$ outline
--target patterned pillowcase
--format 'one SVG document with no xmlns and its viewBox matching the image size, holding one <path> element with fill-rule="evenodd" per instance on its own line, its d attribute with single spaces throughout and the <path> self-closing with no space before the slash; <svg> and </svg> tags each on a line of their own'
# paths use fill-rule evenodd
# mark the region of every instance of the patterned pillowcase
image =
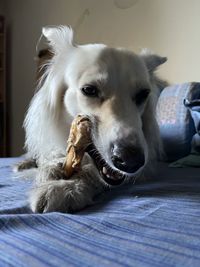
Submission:
<svg viewBox="0 0 200 267">
<path fill-rule="evenodd" d="M 157 120 L 159 125 L 161 136 L 163 141 L 164 149 L 166 154 L 167 160 L 171 161 L 176 160 L 189 154 L 191 150 L 191 142 L 192 138 L 195 133 L 195 129 L 193 120 L 189 111 L 184 105 L 184 99 L 192 100 L 196 99 L 199 95 L 200 89 L 200 83 L 187 83 L 166 87 L 162 92 L 159 98 L 157 106 Z"/>
<path fill-rule="evenodd" d="M 196 132 L 197 133 L 193 136 L 191 146 L 192 144 L 192 150 L 191 152 L 196 154 L 200 154 L 200 89 L 199 91 L 199 95 L 193 100 L 191 100 L 185 99 L 184 104 L 189 110 L 192 118 L 193 118 L 194 123 Z"/>
</svg>

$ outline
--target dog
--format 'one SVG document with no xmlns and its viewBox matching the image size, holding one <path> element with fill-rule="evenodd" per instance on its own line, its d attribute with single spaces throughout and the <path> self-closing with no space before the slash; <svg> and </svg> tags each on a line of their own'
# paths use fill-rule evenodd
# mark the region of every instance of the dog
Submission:
<svg viewBox="0 0 200 267">
<path fill-rule="evenodd" d="M 65 25 L 56 27 L 44 27 L 42 31 L 48 41 L 53 56 L 46 64 L 46 70 L 41 81 L 41 87 L 33 97 L 24 122 L 26 136 L 25 145 L 28 155 L 31 159 L 19 165 L 17 169 L 23 169 L 38 166 L 34 188 L 30 195 L 30 206 L 33 212 L 49 212 L 53 211 L 68 212 L 74 212 L 94 203 L 93 198 L 108 188 L 131 182 L 145 175 L 154 162 L 162 154 L 162 146 L 155 114 L 156 103 L 161 89 L 165 87 L 165 83 L 158 79 L 155 74 L 155 70 L 168 59 L 145 51 L 140 54 L 136 54 L 123 48 L 114 48 L 101 44 L 94 44 L 78 45 L 74 44 L 73 30 Z M 72 121 L 79 113 L 89 116 L 93 125 L 92 136 L 94 147 L 85 154 L 81 170 L 73 175 L 72 179 L 66 179 L 62 166 L 65 159 L 67 140 Z"/>
</svg>

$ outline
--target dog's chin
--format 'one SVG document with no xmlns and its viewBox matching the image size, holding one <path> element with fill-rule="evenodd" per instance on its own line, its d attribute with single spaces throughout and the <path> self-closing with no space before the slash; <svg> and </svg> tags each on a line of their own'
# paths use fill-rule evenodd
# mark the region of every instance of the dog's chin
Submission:
<svg viewBox="0 0 200 267">
<path fill-rule="evenodd" d="M 112 168 L 104 159 L 99 152 L 96 147 L 92 144 L 88 146 L 87 151 L 87 152 L 92 159 L 96 166 L 102 179 L 104 180 L 106 184 L 114 186 L 120 185 L 124 182 L 126 178 L 130 178 L 130 174 L 127 174 Z"/>
</svg>

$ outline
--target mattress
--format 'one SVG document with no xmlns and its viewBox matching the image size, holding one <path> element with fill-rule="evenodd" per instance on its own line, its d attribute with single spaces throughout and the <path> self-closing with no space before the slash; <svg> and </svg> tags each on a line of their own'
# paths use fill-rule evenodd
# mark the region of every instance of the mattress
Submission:
<svg viewBox="0 0 200 267">
<path fill-rule="evenodd" d="M 16 179 L 11 170 L 11 166 L 20 159 L 9 158 L 0 160 L 0 266 L 28 266 L 32 267 L 49 266 L 135 266 L 162 266 L 193 266 L 200 266 L 200 169 L 188 168 L 168 168 L 166 164 L 160 164 L 153 180 L 126 186 L 118 187 L 96 198 L 96 204 L 81 211 L 73 214 L 65 214 L 57 212 L 42 214 L 32 214 L 27 203 L 27 195 L 32 186 L 32 180 Z"/>
</svg>

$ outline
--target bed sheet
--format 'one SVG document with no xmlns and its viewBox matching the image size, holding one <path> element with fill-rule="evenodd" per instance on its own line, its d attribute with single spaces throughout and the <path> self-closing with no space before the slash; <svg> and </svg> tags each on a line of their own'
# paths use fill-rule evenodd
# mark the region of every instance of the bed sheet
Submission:
<svg viewBox="0 0 200 267">
<path fill-rule="evenodd" d="M 103 266 L 151 266 L 155 267 L 176 266 L 189 266 L 196 267 L 200 265 L 200 169 L 188 168 L 177 169 L 173 168 L 167 168 L 165 164 L 161 164 L 153 182 L 151 181 L 117 188 L 100 196 L 97 200 L 97 204 L 74 214 L 65 214 L 57 212 L 42 214 L 32 214 L 27 203 L 27 192 L 31 189 L 32 181 L 15 178 L 10 167 L 20 159 L 12 158 L 0 159 L 0 266 L 28 266 L 32 267 L 49 266 L 90 266 L 94 267 Z"/>
</svg>

